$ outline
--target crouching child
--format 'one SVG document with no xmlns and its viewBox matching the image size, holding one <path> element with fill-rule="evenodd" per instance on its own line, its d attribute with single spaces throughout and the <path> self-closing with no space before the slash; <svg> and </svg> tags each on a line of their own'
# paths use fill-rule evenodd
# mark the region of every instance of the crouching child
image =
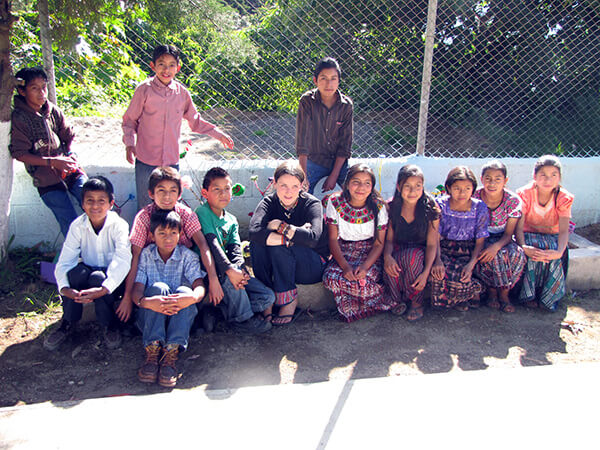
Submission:
<svg viewBox="0 0 600 450">
<path fill-rule="evenodd" d="M 136 320 L 137 325 L 141 332 L 146 355 L 146 359 L 138 371 L 138 379 L 145 383 L 153 383 L 157 381 L 162 387 L 175 387 L 179 375 L 176 366 L 179 351 L 184 351 L 188 345 L 190 330 L 198 309 L 194 304 L 201 301 L 206 293 L 202 280 L 206 274 L 201 270 L 198 255 L 184 246 L 178 244 L 182 228 L 180 215 L 173 211 L 157 210 L 150 217 L 150 229 L 154 243 L 146 247 L 141 253 L 132 294 L 133 301 L 139 308 Z"/>
</svg>

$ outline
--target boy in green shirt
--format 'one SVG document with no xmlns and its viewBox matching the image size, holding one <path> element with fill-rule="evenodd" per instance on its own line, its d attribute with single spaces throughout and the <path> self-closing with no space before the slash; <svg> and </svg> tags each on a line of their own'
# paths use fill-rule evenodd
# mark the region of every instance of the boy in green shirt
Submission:
<svg viewBox="0 0 600 450">
<path fill-rule="evenodd" d="M 271 328 L 270 312 L 275 299 L 274 293 L 256 278 L 250 276 L 244 266 L 244 261 L 236 217 L 224 210 L 231 200 L 232 194 L 232 182 L 228 172 L 219 167 L 214 167 L 207 172 L 203 181 L 202 196 L 207 200 L 204 204 L 198 207 L 195 211 L 198 216 L 206 240 L 214 258 L 218 276 L 224 293 L 223 301 L 218 305 L 227 321 L 237 331 L 249 333 L 261 333 Z"/>
</svg>

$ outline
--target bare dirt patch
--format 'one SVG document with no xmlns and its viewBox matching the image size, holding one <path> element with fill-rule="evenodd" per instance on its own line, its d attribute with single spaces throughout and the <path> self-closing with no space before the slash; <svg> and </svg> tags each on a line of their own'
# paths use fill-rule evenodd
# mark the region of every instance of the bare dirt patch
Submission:
<svg viewBox="0 0 600 450">
<path fill-rule="evenodd" d="M 333 312 L 305 313 L 293 324 L 259 336 L 243 336 L 231 332 L 222 324 L 215 333 L 198 333 L 192 337 L 188 351 L 182 354 L 178 365 L 182 373 L 177 390 L 204 385 L 209 389 L 290 383 L 319 382 L 342 376 L 356 378 L 413 375 L 463 370 L 488 370 L 499 368 L 600 361 L 600 290 L 578 294 L 563 303 L 555 313 L 519 308 L 515 314 L 506 314 L 484 307 L 464 313 L 428 310 L 423 320 L 413 324 L 389 314 L 382 314 L 351 324 L 341 323 Z M 9 296 L 5 294 L 0 301 L 0 406 L 50 401 L 77 400 L 109 396 L 146 394 L 165 391 L 157 386 L 146 386 L 136 380 L 136 371 L 142 360 L 141 336 L 125 336 L 121 349 L 108 351 L 101 340 L 99 327 L 91 322 L 81 324 L 75 339 L 53 354 L 44 350 L 42 344 L 47 325 L 60 319 L 60 307 L 34 314 L 16 300 L 20 294 Z"/>
<path fill-rule="evenodd" d="M 591 224 L 583 227 L 576 228 L 575 233 L 583 237 L 596 244 L 600 245 L 600 222 L 595 224 Z"/>
</svg>

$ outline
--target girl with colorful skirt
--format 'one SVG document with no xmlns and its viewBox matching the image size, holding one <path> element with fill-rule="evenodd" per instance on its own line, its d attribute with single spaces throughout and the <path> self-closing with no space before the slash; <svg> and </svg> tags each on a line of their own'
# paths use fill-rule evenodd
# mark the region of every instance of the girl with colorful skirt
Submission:
<svg viewBox="0 0 600 450">
<path fill-rule="evenodd" d="M 485 241 L 483 250 L 479 256 L 475 271 L 478 277 L 488 289 L 488 295 L 487 306 L 508 313 L 516 311 L 509 298 L 509 291 L 517 282 L 523 273 L 527 260 L 522 248 L 514 241 L 513 236 L 517 223 L 521 215 L 521 202 L 518 196 L 505 188 L 508 179 L 506 166 L 502 162 L 495 160 L 489 162 L 482 167 L 481 178 L 483 187 L 476 190 L 473 197 L 484 201 L 488 208 L 489 218 L 488 230 L 490 235 Z"/>
<path fill-rule="evenodd" d="M 274 326 L 288 325 L 297 317 L 298 294 L 296 284 L 314 284 L 321 280 L 326 261 L 329 255 L 321 202 L 316 198 L 302 190 L 305 174 L 297 163 L 285 162 L 278 166 L 274 175 L 275 192 L 264 197 L 255 209 L 249 224 L 250 250 L 253 270 L 256 278 L 275 291 L 275 305 L 278 309 L 278 315 L 273 318 L 270 308 L 262 312 L 266 320 L 271 320 Z"/>
<path fill-rule="evenodd" d="M 435 259 L 439 241 L 438 229 L 440 211 L 434 199 L 424 191 L 424 176 L 422 171 L 417 165 L 406 165 L 401 168 L 398 174 L 395 194 L 389 205 L 390 216 L 384 251 L 384 281 L 395 304 L 391 312 L 402 314 L 408 307 L 407 320 L 414 321 L 424 317 L 424 291 Z"/>
<path fill-rule="evenodd" d="M 542 306 L 554 312 L 560 300 L 566 294 L 565 275 L 561 260 L 567 251 L 569 224 L 574 196 L 560 186 L 562 170 L 559 160 L 555 156 L 547 155 L 539 158 L 534 167 L 534 180 L 516 191 L 523 203 L 522 216 L 518 223 L 516 237 L 528 258 L 527 264 L 523 277 L 523 284 L 518 300 L 530 307 Z"/>
<path fill-rule="evenodd" d="M 380 256 L 383 250 L 388 217 L 384 202 L 375 188 L 376 179 L 372 170 L 364 164 L 357 164 L 350 168 L 346 177 L 342 192 L 335 193 L 325 198 L 325 217 L 329 234 L 329 247 L 333 257 L 323 275 L 324 286 L 333 292 L 337 307 L 342 319 L 348 322 L 367 317 L 379 311 L 391 310 L 393 302 L 384 298 L 384 288 L 382 284 L 382 269 Z"/>
<path fill-rule="evenodd" d="M 479 298 L 482 288 L 480 281 L 473 277 L 473 271 L 479 255 L 489 234 L 487 229 L 488 225 L 488 212 L 486 204 L 480 200 L 471 197 L 477 186 L 477 181 L 474 174 L 467 166 L 457 166 L 450 171 L 445 182 L 445 189 L 448 194 L 437 200 L 441 211 L 439 231 L 440 237 L 440 247 L 431 278 L 431 296 L 432 306 L 437 307 L 453 308 L 459 311 L 467 311 L 470 306 L 474 308 L 479 306 Z"/>
</svg>

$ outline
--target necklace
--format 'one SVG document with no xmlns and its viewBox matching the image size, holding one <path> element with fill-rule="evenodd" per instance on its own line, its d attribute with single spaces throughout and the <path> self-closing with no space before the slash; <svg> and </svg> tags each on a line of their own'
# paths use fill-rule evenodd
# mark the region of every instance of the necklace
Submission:
<svg viewBox="0 0 600 450">
<path fill-rule="evenodd" d="M 279 200 L 280 204 L 281 205 L 283 209 L 283 213 L 287 220 L 289 220 L 294 211 L 299 199 L 297 198 L 293 204 L 289 207 L 287 207 L 281 203 L 281 200 Z"/>
</svg>

